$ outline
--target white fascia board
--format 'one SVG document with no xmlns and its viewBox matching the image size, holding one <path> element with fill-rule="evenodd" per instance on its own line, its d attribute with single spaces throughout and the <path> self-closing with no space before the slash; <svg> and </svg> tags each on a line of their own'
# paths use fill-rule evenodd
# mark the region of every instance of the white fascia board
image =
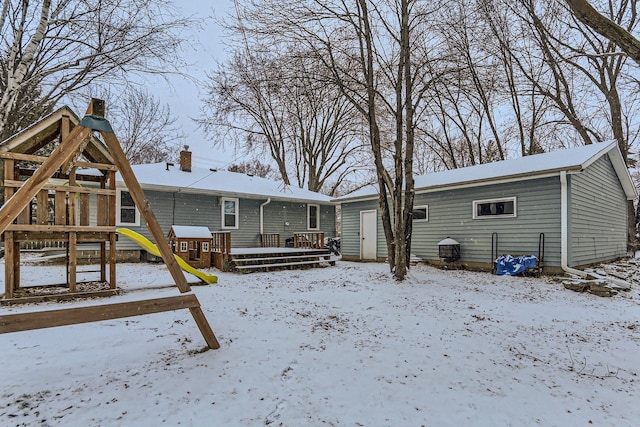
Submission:
<svg viewBox="0 0 640 427">
<path fill-rule="evenodd" d="M 634 200 L 638 198 L 638 192 L 633 182 L 628 168 L 616 143 L 615 148 L 607 153 L 616 173 L 628 200 Z"/>
</svg>

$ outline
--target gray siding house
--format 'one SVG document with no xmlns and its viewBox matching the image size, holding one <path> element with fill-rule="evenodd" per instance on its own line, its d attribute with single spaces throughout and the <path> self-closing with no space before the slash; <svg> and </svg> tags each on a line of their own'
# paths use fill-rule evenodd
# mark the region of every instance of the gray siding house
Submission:
<svg viewBox="0 0 640 427">
<path fill-rule="evenodd" d="M 180 166 L 164 163 L 133 165 L 132 168 L 162 229 L 167 233 L 173 225 L 208 227 L 212 232 L 223 231 L 231 232 L 232 248 L 261 247 L 261 234 L 280 235 L 280 246 L 285 246 L 285 240 L 295 233 L 322 232 L 329 238 L 336 235 L 335 206 L 327 196 L 267 179 L 223 170 L 191 167 L 191 152 L 182 151 Z M 140 215 L 118 176 L 118 187 L 116 191 L 116 226 L 131 229 L 149 238 L 150 234 L 144 224 L 140 222 Z M 119 252 L 140 249 L 135 243 L 125 238 L 120 238 L 117 245 Z"/>
<path fill-rule="evenodd" d="M 438 263 L 438 243 L 449 236 L 460 243 L 460 264 L 470 268 L 488 269 L 492 267 L 492 238 L 498 242 L 498 254 L 538 254 L 540 235 L 544 234 L 544 267 L 546 271 L 557 272 L 627 256 L 628 201 L 637 199 L 638 195 L 616 143 L 606 142 L 576 148 L 424 175 L 416 177 L 412 245 L 412 254 L 428 261 Z M 342 250 L 344 259 L 361 260 L 385 260 L 387 253 L 375 187 L 369 187 L 336 200 L 342 208 Z"/>
</svg>

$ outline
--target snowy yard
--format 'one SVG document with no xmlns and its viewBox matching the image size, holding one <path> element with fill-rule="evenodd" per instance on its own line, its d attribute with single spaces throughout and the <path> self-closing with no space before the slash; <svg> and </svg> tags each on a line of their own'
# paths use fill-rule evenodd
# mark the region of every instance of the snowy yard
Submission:
<svg viewBox="0 0 640 427">
<path fill-rule="evenodd" d="M 334 267 L 313 270 L 244 274 L 219 273 L 219 284 L 193 287 L 222 346 L 219 350 L 202 352 L 204 341 L 187 310 L 96 323 L 0 335 L 3 365 L 0 395 L 0 424 L 8 426 L 256 426 L 260 425 L 285 426 L 529 426 L 640 426 L 640 290 L 637 286 L 610 299 L 570 291 L 547 279 L 502 277 L 461 271 L 443 271 L 420 265 L 412 268 L 408 281 L 398 284 L 391 279 L 386 265 L 340 262 Z M 178 294 L 164 265 L 122 264 L 118 266 L 119 284 L 127 294 L 102 300 L 108 302 Z M 59 282 L 62 268 L 23 265 L 22 276 L 25 283 Z M 90 303 L 84 302 L 1 308 L 3 313 Z"/>
</svg>

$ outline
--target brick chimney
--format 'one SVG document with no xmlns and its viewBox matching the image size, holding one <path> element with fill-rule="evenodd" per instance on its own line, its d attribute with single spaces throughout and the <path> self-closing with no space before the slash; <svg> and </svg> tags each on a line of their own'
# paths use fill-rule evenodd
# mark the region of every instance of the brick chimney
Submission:
<svg viewBox="0 0 640 427">
<path fill-rule="evenodd" d="M 183 150 L 180 153 L 180 168 L 182 171 L 191 172 L 192 164 L 192 154 L 189 150 L 189 146 L 185 145 Z"/>
</svg>

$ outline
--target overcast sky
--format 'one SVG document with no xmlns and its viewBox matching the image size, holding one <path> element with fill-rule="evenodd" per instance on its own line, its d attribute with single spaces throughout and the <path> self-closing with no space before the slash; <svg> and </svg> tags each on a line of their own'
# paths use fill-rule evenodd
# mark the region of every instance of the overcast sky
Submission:
<svg viewBox="0 0 640 427">
<path fill-rule="evenodd" d="M 162 80 L 156 81 L 152 80 L 148 84 L 153 85 L 149 90 L 162 101 L 169 105 L 174 115 L 178 117 L 183 131 L 187 136 L 184 143 L 190 146 L 193 156 L 194 165 L 205 167 L 225 167 L 235 160 L 232 152 L 223 152 L 219 149 L 215 148 L 193 121 L 192 117 L 198 117 L 201 103 L 197 85 L 189 80 L 179 76 L 170 76 L 170 86 Z M 223 17 L 228 13 L 233 11 L 233 0 L 209 0 L 206 5 L 202 0 L 184 0 L 174 3 L 181 9 L 184 16 L 192 16 L 203 20 L 202 29 L 198 31 L 194 30 L 192 46 L 187 46 L 184 53 L 185 60 L 193 64 L 186 72 L 197 80 L 204 80 L 206 72 L 214 68 L 217 60 L 224 60 L 226 53 L 221 38 L 221 29 L 214 23 L 213 16 Z"/>
</svg>

